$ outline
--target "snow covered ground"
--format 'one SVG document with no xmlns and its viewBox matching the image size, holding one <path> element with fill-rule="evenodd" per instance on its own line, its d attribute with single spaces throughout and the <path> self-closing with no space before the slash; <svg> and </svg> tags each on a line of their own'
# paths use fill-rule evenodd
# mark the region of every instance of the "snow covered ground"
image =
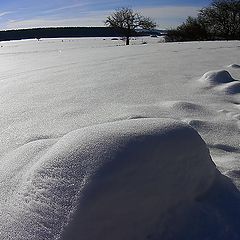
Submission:
<svg viewBox="0 0 240 240">
<path fill-rule="evenodd" d="M 240 140 L 240 41 L 172 43 L 163 43 L 157 38 L 142 38 L 132 41 L 132 46 L 125 46 L 121 40 L 114 40 L 92 39 L 50 39 L 0 42 L 0 223 L 0 240 L 51 240 L 55 239 L 68 240 L 114 240 L 150 239 L 154 240 L 187 239 L 240 239 Z"/>
</svg>

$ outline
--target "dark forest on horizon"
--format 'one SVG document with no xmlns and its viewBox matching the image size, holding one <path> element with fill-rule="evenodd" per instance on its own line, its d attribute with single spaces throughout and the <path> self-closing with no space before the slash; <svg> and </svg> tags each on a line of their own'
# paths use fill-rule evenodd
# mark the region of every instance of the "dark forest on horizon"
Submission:
<svg viewBox="0 0 240 240">
<path fill-rule="evenodd" d="M 24 29 L 10 30 L 6 30 L 0 31 L 0 41 L 18 40 L 25 39 L 30 39 L 53 38 L 59 38 L 82 37 L 123 37 L 123 36 L 119 30 L 114 28 L 108 27 L 51 27 L 47 28 L 40 28 Z M 134 36 L 161 35 L 161 31 L 159 30 L 154 30 L 150 31 L 138 31 L 134 33 Z"/>
</svg>

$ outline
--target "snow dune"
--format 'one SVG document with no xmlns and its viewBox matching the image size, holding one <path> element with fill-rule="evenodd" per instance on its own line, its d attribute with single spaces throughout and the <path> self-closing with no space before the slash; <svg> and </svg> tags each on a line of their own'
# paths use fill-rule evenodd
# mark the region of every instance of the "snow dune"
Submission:
<svg viewBox="0 0 240 240">
<path fill-rule="evenodd" d="M 53 40 L 3 42 L 0 54 L 0 105 L 1 120 L 0 129 L 0 239 L 9 240 L 53 240 L 150 239 L 154 240 L 187 239 L 239 239 L 240 209 L 240 168 L 239 161 L 240 111 L 239 84 L 240 74 L 238 66 L 239 56 L 239 42 L 222 42 L 161 44 L 155 41 L 145 45 L 117 46 L 109 40 L 93 39 Z"/>
<path fill-rule="evenodd" d="M 240 68 L 240 65 L 236 64 L 231 64 L 227 67 L 232 68 Z"/>
<path fill-rule="evenodd" d="M 227 94 L 239 94 L 240 92 L 240 81 L 238 80 L 233 79 L 229 72 L 225 70 L 221 70 L 219 71 L 211 71 L 204 74 L 202 78 L 200 78 L 200 82 L 201 81 L 209 87 L 215 87 L 216 90 L 221 91 Z M 237 65 L 232 65 L 235 66 Z"/>
<path fill-rule="evenodd" d="M 201 79 L 200 80 L 204 82 L 205 82 L 211 86 L 212 85 L 227 83 L 233 82 L 234 80 L 230 74 L 225 70 L 222 70 L 218 71 L 212 71 L 205 73 Z"/>
<path fill-rule="evenodd" d="M 163 238 L 169 239 L 168 235 L 174 233 L 161 229 L 164 225 L 173 224 L 167 219 L 173 217 L 169 212 L 196 204 L 200 205 L 193 208 L 200 218 L 208 220 L 206 216 L 201 216 L 201 209 L 207 208 L 199 199 L 208 199 L 208 192 L 215 188 L 221 177 L 210 157 L 209 152 L 204 142 L 194 129 L 188 125 L 180 122 L 164 119 L 141 119 L 122 121 L 98 125 L 77 130 L 69 133 L 54 143 L 47 140 L 39 140 L 29 143 L 14 152 L 16 163 L 11 166 L 2 164 L 2 180 L 7 184 L 12 183 L 11 190 L 5 193 L 1 200 L 7 203 L 1 205 L 4 219 L 1 219 L 1 232 L 4 239 L 13 239 L 17 234 L 19 239 L 77 239 L 128 239 Z M 218 230 L 227 224 L 231 224 L 235 217 L 234 215 L 223 223 L 218 223 L 221 212 L 216 206 L 211 206 L 209 210 L 217 212 L 211 215 L 214 220 Z M 7 182 L 5 174 L 10 175 L 18 175 L 21 169 L 17 184 L 13 184 L 15 176 Z M 222 235 L 230 236 L 234 234 L 234 227 L 232 232 L 221 231 Z M 231 191 L 228 198 L 233 201 L 237 199 Z M 190 232 L 189 235 L 196 234 L 202 237 L 202 231 Z M 190 223 L 188 218 L 181 216 L 186 222 L 183 227 Z M 38 156 L 29 167 L 28 163 Z M 227 179 L 220 186 L 227 184 Z M 20 164 L 16 161 L 21 158 Z"/>
</svg>

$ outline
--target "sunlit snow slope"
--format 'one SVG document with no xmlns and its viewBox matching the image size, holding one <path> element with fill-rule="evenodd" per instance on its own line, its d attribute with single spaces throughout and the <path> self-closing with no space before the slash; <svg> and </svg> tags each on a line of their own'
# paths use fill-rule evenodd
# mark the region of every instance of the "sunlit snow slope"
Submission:
<svg viewBox="0 0 240 240">
<path fill-rule="evenodd" d="M 159 43 L 157 39 L 132 40 L 133 45 L 126 47 L 119 41 L 96 39 L 51 39 L 5 42 L 0 43 L 0 183 L 0 239 L 7 240 L 114 240 L 150 239 L 154 240 L 187 239 L 210 239 L 215 240 L 240 239 L 240 140 L 240 42 Z M 145 40 L 149 44 L 140 44 Z"/>
</svg>

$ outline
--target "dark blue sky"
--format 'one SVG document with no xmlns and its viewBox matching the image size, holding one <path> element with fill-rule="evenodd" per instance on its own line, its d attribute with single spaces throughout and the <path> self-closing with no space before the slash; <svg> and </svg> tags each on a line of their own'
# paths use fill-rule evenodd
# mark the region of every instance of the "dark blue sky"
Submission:
<svg viewBox="0 0 240 240">
<path fill-rule="evenodd" d="M 152 17 L 157 23 L 159 28 L 166 28 L 178 25 L 189 15 L 196 15 L 197 10 L 204 6 L 208 6 L 211 1 L 205 0 L 196 1 L 190 0 L 178 1 L 174 0 L 170 1 L 162 0 L 104 0 L 102 1 L 96 0 L 18 0 L 10 1 L 12 0 L 1 0 L 0 11 L 0 28 L 6 29 L 32 27 L 61 26 L 102 26 L 105 18 L 108 15 L 117 8 L 124 6 L 132 7 L 133 9 L 141 12 L 145 15 Z"/>
</svg>

